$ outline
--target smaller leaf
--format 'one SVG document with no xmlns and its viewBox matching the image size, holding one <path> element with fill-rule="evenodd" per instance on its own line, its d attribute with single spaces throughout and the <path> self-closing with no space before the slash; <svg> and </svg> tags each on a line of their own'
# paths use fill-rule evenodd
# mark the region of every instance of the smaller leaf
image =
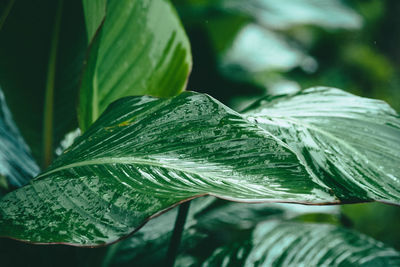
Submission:
<svg viewBox="0 0 400 267">
<path fill-rule="evenodd" d="M 83 75 L 80 93 L 79 114 L 80 128 L 84 131 L 94 122 L 110 103 L 124 96 L 139 95 L 149 95 L 162 97 L 173 96 L 184 90 L 192 64 L 190 45 L 184 30 L 175 11 L 168 0 L 152 0 L 130 1 L 108 0 L 105 19 L 98 34 L 94 38 L 89 51 L 87 65 Z M 89 36 L 93 35 L 94 28 L 98 25 L 105 8 L 102 1 L 95 3 L 84 1 L 86 24 Z"/>
<path fill-rule="evenodd" d="M 290 222 L 272 221 L 259 224 L 250 235 L 224 246 L 217 248 L 202 264 L 202 266 L 398 266 L 400 263 L 400 253 L 384 244 L 366 236 L 343 228 L 330 225 L 318 224 L 306 224 Z"/>
<path fill-rule="evenodd" d="M 288 0 L 284 1 L 264 0 L 250 0 L 246 1 L 238 0 L 222 0 L 221 5 L 226 9 L 248 15 L 253 18 L 259 23 L 269 28 L 281 30 L 287 29 L 297 25 L 315 25 L 324 27 L 330 29 L 344 28 L 345 29 L 357 29 L 361 27 L 362 23 L 362 18 L 351 9 L 337 0 L 322 0 L 318 1 L 310 0 Z"/>
<path fill-rule="evenodd" d="M 12 118 L 10 111 L 6 104 L 4 95 L 0 87 L 0 177 L 7 179 L 1 183 L 3 184 L 2 188 L 8 188 L 7 180 L 12 187 L 19 187 L 28 183 L 29 180 L 39 173 L 39 168 L 33 159 L 31 155 L 28 147 L 24 141 Z"/>
</svg>

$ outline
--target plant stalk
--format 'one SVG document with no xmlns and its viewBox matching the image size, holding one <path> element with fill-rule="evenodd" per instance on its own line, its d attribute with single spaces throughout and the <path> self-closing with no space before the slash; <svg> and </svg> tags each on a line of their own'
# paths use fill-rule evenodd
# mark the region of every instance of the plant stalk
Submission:
<svg viewBox="0 0 400 267">
<path fill-rule="evenodd" d="M 55 22 L 53 30 L 50 51 L 47 74 L 46 89 L 45 96 L 44 111 L 43 134 L 43 157 L 42 168 L 44 169 L 51 163 L 53 155 L 53 135 L 54 99 L 54 93 L 56 70 L 57 57 L 57 53 L 61 23 L 63 0 L 60 0 L 57 9 L 55 17 Z"/>
<path fill-rule="evenodd" d="M 166 263 L 165 267 L 173 267 L 176 259 L 179 248 L 184 227 L 188 213 L 190 205 L 190 201 L 187 201 L 179 206 L 179 209 L 174 228 L 171 238 L 170 244 L 167 252 Z"/>
</svg>

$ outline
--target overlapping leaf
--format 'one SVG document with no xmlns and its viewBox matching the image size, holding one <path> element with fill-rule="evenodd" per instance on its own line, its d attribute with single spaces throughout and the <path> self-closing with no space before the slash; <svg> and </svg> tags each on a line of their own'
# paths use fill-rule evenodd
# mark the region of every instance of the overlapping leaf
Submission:
<svg viewBox="0 0 400 267">
<path fill-rule="evenodd" d="M 225 8 L 251 16 L 261 24 L 269 28 L 280 29 L 286 29 L 297 25 L 306 24 L 313 24 L 323 26 L 327 28 L 334 28 L 357 29 L 362 25 L 362 19 L 358 14 L 344 5 L 340 1 L 332 0 L 323 0 L 319 1 L 309 0 L 288 0 L 283 2 L 279 2 L 271 0 L 251 0 L 247 1 L 233 0 L 221 0 L 221 5 Z"/>
<path fill-rule="evenodd" d="M 190 45 L 183 28 L 170 3 L 164 0 L 125 1 L 109 0 L 107 4 L 105 21 L 93 42 L 90 51 L 86 70 L 83 76 L 81 89 L 79 111 L 81 130 L 86 130 L 92 122 L 96 120 L 111 102 L 123 96 L 136 95 L 173 96 L 184 90 L 191 65 Z M 101 18 L 104 8 L 100 2 L 91 4 L 84 2 L 86 9 L 96 7 L 92 14 L 89 9 L 86 13 L 88 35 L 92 36 Z"/>
<path fill-rule="evenodd" d="M 191 258 L 192 265 L 187 264 L 188 260 L 181 260 L 182 264 L 178 264 L 175 266 L 209 266 L 396 266 L 400 264 L 400 253 L 384 244 L 366 236 L 336 226 L 319 224 L 306 224 L 290 222 L 272 221 L 259 224 L 252 233 L 246 237 L 237 240 L 229 244 L 215 249 L 212 254 L 207 259 L 196 262 L 196 258 Z"/>
<path fill-rule="evenodd" d="M 382 101 L 358 97 L 338 89 L 326 88 L 312 88 L 292 95 L 280 96 L 266 98 L 257 102 L 245 112 L 249 119 L 256 122 L 286 143 L 304 159 L 321 182 L 331 188 L 338 197 L 350 196 L 366 200 L 376 200 L 399 204 L 400 192 L 400 119 L 397 113 L 388 105 Z"/>
<path fill-rule="evenodd" d="M 38 174 L 39 169 L 32 157 L 28 148 L 17 128 L 13 120 L 10 112 L 6 104 L 2 90 L 0 88 L 0 176 L 4 176 L 9 184 L 14 187 L 19 187 L 26 184 L 32 178 Z"/>
</svg>

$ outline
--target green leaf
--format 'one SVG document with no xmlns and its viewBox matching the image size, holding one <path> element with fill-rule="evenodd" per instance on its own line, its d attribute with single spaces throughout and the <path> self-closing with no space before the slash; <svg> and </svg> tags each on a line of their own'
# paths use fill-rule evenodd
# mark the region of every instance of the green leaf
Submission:
<svg viewBox="0 0 400 267">
<path fill-rule="evenodd" d="M 160 99 L 149 97 L 128 97 L 113 103 L 92 127 L 61 155 L 47 171 L 34 180 L 31 184 L 4 197 L 0 203 L 0 236 L 8 236 L 33 242 L 57 242 L 90 246 L 113 242 L 137 229 L 150 218 L 185 200 L 208 194 L 236 201 L 270 201 L 320 203 L 339 203 L 338 199 L 325 188 L 314 183 L 296 156 L 281 142 L 259 127 L 248 122 L 235 112 L 206 95 L 187 92 L 170 99 Z"/>
<path fill-rule="evenodd" d="M 106 0 L 83 0 L 82 2 L 84 11 L 86 28 L 88 40 L 89 44 L 101 26 L 106 14 Z"/>
<path fill-rule="evenodd" d="M 206 260 L 202 259 L 199 263 L 203 266 L 396 266 L 400 264 L 400 253 L 393 249 L 371 238 L 343 228 L 330 225 L 316 224 L 305 224 L 290 222 L 272 221 L 259 224 L 252 233 L 227 245 L 216 248 L 212 254 Z M 179 260 L 177 266 L 189 266 L 186 264 L 179 264 Z"/>
<path fill-rule="evenodd" d="M 230 200 L 246 202 L 272 201 L 277 202 L 297 202 L 311 204 L 332 204 L 370 200 L 364 195 L 357 195 L 337 187 L 338 193 L 324 185 L 299 159 L 284 143 L 256 124 L 251 123 L 239 114 L 206 95 L 188 92 L 173 98 L 127 97 L 113 103 L 100 118 L 57 159 L 49 169 L 34 180 L 31 184 L 4 197 L 0 203 L 0 236 L 7 236 L 32 242 L 52 242 L 91 246 L 114 242 L 142 226 L 147 220 L 184 201 L 204 195 L 211 195 Z"/>
<path fill-rule="evenodd" d="M 82 130 L 86 130 L 106 108 L 110 103 L 123 96 L 136 95 L 173 96 L 184 90 L 191 67 L 190 45 L 183 28 L 173 8 L 169 2 L 164 0 L 127 1 L 109 0 L 107 4 L 106 18 L 100 31 L 96 36 L 91 47 L 86 70 L 83 76 L 80 96 L 79 115 L 80 126 Z M 93 30 L 88 29 L 91 35 Z"/>
<path fill-rule="evenodd" d="M 329 187 L 339 198 L 348 197 L 363 200 L 375 200 L 398 204 L 400 203 L 400 116 L 388 105 L 382 101 L 359 97 L 338 89 L 319 87 L 305 90 L 296 94 L 268 97 L 257 102 L 245 112 L 248 119 L 254 121 L 285 142 L 300 155 L 321 183 Z"/>
<path fill-rule="evenodd" d="M 15 2 L 0 32 L 0 82 L 16 123 L 29 146 L 36 160 L 44 165 L 48 164 L 54 152 L 54 148 L 66 133 L 77 127 L 77 118 L 76 107 L 80 77 L 87 46 L 82 4 L 80 0 L 57 1 L 51 0 L 35 1 L 21 0 Z"/>
<path fill-rule="evenodd" d="M 260 222 L 270 219 L 290 219 L 299 215 L 312 212 L 317 212 L 337 215 L 339 210 L 339 206 L 309 206 L 289 204 L 263 203 L 252 204 L 231 202 L 219 199 L 208 197 L 204 197 L 193 200 L 191 203 L 188 217 L 186 222 L 179 253 L 185 257 L 194 250 L 197 250 L 196 256 L 206 255 L 219 246 L 226 244 L 244 232 L 251 230 Z M 154 219 L 147 224 L 137 233 L 120 242 L 109 247 L 103 262 L 103 266 L 130 266 L 134 265 L 143 266 L 160 266 L 164 263 L 177 211 L 176 207 L 175 209 Z M 206 247 L 202 244 L 208 244 Z"/>
<path fill-rule="evenodd" d="M 0 89 L 0 186 L 8 190 L 8 183 L 13 187 L 19 187 L 28 183 L 29 180 L 38 174 L 39 168 L 36 164 L 31 155 L 29 149 L 18 130 L 13 120 L 10 112 L 6 104 L 2 90 Z"/>
</svg>

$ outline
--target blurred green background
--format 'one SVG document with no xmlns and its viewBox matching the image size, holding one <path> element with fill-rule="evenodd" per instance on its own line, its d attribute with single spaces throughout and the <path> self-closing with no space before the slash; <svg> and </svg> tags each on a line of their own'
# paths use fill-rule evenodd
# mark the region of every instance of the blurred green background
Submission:
<svg viewBox="0 0 400 267">
<path fill-rule="evenodd" d="M 283 1 L 267 0 L 173 0 L 191 41 L 194 65 L 187 89 L 207 93 L 239 111 L 262 95 L 287 93 L 314 86 L 327 86 L 340 88 L 361 96 L 382 99 L 400 112 L 400 0 L 287 0 Z M 367 234 L 400 250 L 400 208 L 378 203 L 367 203 L 342 206 L 343 219 L 342 224 Z"/>
</svg>

